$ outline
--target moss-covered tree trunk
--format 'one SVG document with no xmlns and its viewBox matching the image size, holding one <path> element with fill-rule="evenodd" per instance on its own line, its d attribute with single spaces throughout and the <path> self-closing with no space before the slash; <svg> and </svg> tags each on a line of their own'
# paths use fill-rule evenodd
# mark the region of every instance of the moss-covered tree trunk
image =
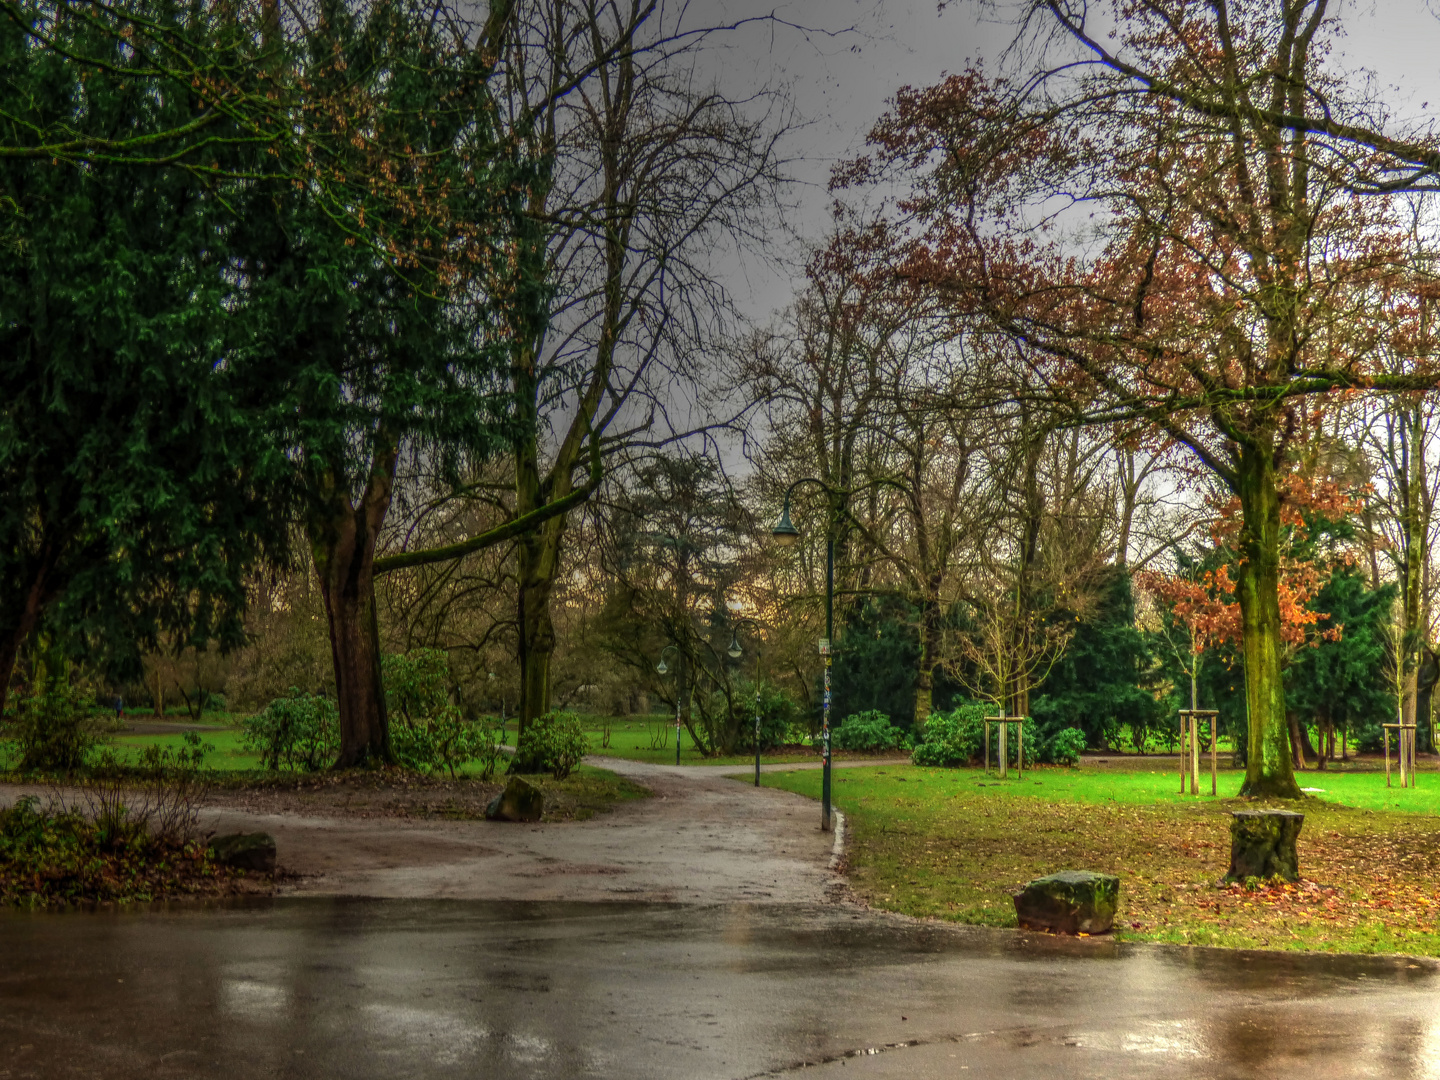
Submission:
<svg viewBox="0 0 1440 1080">
<path fill-rule="evenodd" d="M 546 535 L 553 530 L 548 526 L 525 537 L 518 549 L 519 593 L 518 612 L 520 633 L 519 656 L 521 671 L 521 699 L 518 713 L 521 732 L 530 721 L 547 713 L 551 706 L 551 667 L 556 641 L 550 606 L 560 545 L 560 538 Z"/>
<path fill-rule="evenodd" d="M 1243 519 L 1239 540 L 1238 595 L 1242 619 L 1248 717 L 1248 748 L 1246 777 L 1240 792 L 1241 796 L 1296 798 L 1301 797 L 1293 769 L 1282 678 L 1283 644 L 1279 603 L 1281 518 L 1279 494 L 1273 452 L 1262 442 L 1240 448 L 1237 476 Z"/>
<path fill-rule="evenodd" d="M 40 543 L 26 569 L 22 585 L 15 596 L 5 597 L 0 605 L 0 713 L 6 707 L 10 685 L 21 650 L 37 628 L 45 609 L 59 593 L 62 585 L 56 572 L 60 545 L 47 536 Z"/>
<path fill-rule="evenodd" d="M 941 610 L 939 595 L 939 574 L 934 574 L 928 583 L 930 592 L 923 600 L 920 614 L 918 651 L 913 722 L 916 732 L 921 731 L 933 708 L 934 671 L 938 663 Z"/>
<path fill-rule="evenodd" d="M 1402 610 L 1400 684 L 1400 718 L 1405 725 L 1415 725 L 1417 720 L 1418 673 L 1424 632 L 1422 618 L 1423 591 L 1422 572 L 1428 556 L 1428 522 L 1424 504 L 1427 484 L 1424 469 L 1424 430 L 1423 415 L 1419 406 L 1412 406 L 1403 414 L 1405 422 L 1400 488 L 1402 519 L 1401 523 L 1403 566 L 1401 585 Z"/>
</svg>

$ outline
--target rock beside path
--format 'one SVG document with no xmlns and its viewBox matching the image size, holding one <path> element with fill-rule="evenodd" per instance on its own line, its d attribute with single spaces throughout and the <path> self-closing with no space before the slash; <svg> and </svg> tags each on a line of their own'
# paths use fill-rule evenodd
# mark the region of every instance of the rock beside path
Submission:
<svg viewBox="0 0 1440 1080">
<path fill-rule="evenodd" d="M 521 822 L 539 822 L 543 812 L 544 796 L 541 789 L 521 776 L 511 776 L 503 791 L 492 799 L 486 808 L 485 817 L 490 820 Z"/>
<path fill-rule="evenodd" d="M 1117 876 L 1085 871 L 1063 871 L 1030 881 L 1013 898 L 1020 927 L 1064 934 L 1101 934 L 1112 930 L 1118 900 L 1119 880 Z"/>
<path fill-rule="evenodd" d="M 237 833 L 213 837 L 208 846 L 209 854 L 216 863 L 232 868 L 269 873 L 273 873 L 276 866 L 276 843 L 273 836 L 265 832 Z"/>
<path fill-rule="evenodd" d="M 1299 880 L 1297 841 L 1304 819 L 1304 814 L 1287 810 L 1243 810 L 1233 812 L 1231 828 L 1231 860 L 1225 881 L 1242 881 L 1250 877 L 1264 879 L 1277 877 L 1290 883 Z"/>
</svg>

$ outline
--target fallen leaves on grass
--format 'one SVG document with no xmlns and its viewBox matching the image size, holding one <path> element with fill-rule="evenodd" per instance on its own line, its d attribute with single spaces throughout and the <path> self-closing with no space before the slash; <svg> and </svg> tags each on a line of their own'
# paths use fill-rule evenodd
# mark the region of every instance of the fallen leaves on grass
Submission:
<svg viewBox="0 0 1440 1080">
<path fill-rule="evenodd" d="M 1030 879 L 1062 869 L 1100 870 L 1121 875 L 1120 938 L 1233 946 L 1440 954 L 1440 823 L 1432 816 L 1361 810 L 1310 800 L 1291 806 L 1307 814 L 1298 846 L 1303 879 L 1298 883 L 1227 884 L 1230 812 L 1255 804 L 1232 799 L 1172 800 L 1149 804 L 1043 800 L 994 786 L 960 782 L 964 774 L 951 774 L 946 783 L 900 786 L 876 769 L 851 772 L 844 805 L 850 817 L 850 862 L 854 891 L 873 905 L 914 915 L 1001 926 L 1016 924 L 1010 894 Z"/>
</svg>

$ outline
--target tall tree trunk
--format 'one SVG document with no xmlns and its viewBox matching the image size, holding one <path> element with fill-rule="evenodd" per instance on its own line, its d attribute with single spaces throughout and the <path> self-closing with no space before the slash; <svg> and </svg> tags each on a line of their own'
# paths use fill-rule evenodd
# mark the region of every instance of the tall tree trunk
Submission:
<svg viewBox="0 0 1440 1080">
<path fill-rule="evenodd" d="M 28 585 L 20 602 L 3 610 L 3 619 L 0 623 L 0 714 L 7 705 L 11 680 L 22 648 L 38 626 L 45 609 L 60 592 L 60 583 L 55 575 L 60 547 L 47 538 L 42 543 L 28 577 Z"/>
<path fill-rule="evenodd" d="M 1242 616 L 1248 722 L 1247 775 L 1240 791 L 1241 796 L 1295 798 L 1301 797 L 1292 767 L 1282 677 L 1283 644 L 1279 606 L 1280 555 L 1280 503 L 1273 454 L 1262 441 L 1240 448 L 1237 475 L 1243 517 L 1237 587 Z"/>
<path fill-rule="evenodd" d="M 1428 530 L 1422 506 L 1425 484 L 1423 449 L 1424 430 L 1421 410 L 1417 404 L 1404 415 L 1405 424 L 1402 441 L 1404 483 L 1401 487 L 1402 509 L 1402 553 L 1404 561 L 1401 585 L 1403 621 L 1400 641 L 1402 661 L 1400 668 L 1401 723 L 1415 725 L 1420 652 L 1423 637 L 1422 614 L 1422 572 L 1427 553 L 1426 534 Z"/>
<path fill-rule="evenodd" d="M 924 600 L 920 619 L 913 721 L 914 729 L 917 734 L 921 732 L 933 708 L 933 694 L 934 670 L 937 665 L 940 609 L 939 597 L 932 595 Z"/>
<path fill-rule="evenodd" d="M 0 714 L 7 704 L 10 685 L 20 650 L 29 632 L 18 625 L 0 631 L 0 671 Z"/>
<path fill-rule="evenodd" d="M 1308 768 L 1308 760 L 1310 756 L 1318 756 L 1314 748 L 1310 743 L 1306 726 L 1300 722 L 1298 715 L 1294 710 L 1288 710 L 1287 716 L 1292 752 L 1292 762 L 1295 767 L 1301 770 Z"/>
<path fill-rule="evenodd" d="M 563 517 L 548 522 L 538 530 L 523 537 L 518 546 L 518 575 L 519 655 L 521 667 L 521 702 L 517 712 L 522 733 L 528 722 L 547 713 L 551 707 L 551 666 L 556 640 L 550 609 L 550 601 L 558 568 L 564 521 Z"/>
<path fill-rule="evenodd" d="M 347 768 L 395 761 L 390 741 L 381 667 L 381 654 L 373 576 L 374 555 L 381 527 L 389 508 L 397 448 L 384 447 L 376 454 L 365 490 L 358 504 L 353 503 L 348 492 L 334 481 L 337 469 L 322 482 L 323 497 L 307 523 L 307 534 L 328 620 L 338 704 L 341 745 L 335 768 Z"/>
</svg>

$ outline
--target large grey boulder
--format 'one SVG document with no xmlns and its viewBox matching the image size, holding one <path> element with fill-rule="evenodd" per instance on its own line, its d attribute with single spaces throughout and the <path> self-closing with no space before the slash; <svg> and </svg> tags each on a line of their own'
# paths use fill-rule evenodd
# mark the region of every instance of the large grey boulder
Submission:
<svg viewBox="0 0 1440 1080">
<path fill-rule="evenodd" d="M 1231 862 L 1225 881 L 1242 881 L 1247 878 L 1267 879 L 1276 877 L 1291 883 L 1299 879 L 1298 856 L 1296 844 L 1304 819 L 1304 814 L 1287 810 L 1242 810 L 1233 812 L 1231 828 Z"/>
<path fill-rule="evenodd" d="M 542 789 L 520 776 L 512 774 L 503 790 L 486 806 L 486 819 L 517 822 L 535 822 L 540 820 L 543 812 L 544 795 Z"/>
<path fill-rule="evenodd" d="M 247 834 L 229 834 L 212 838 L 208 846 L 208 852 L 214 863 L 232 868 L 270 873 L 276 869 L 276 845 L 273 835 L 261 832 Z"/>
<path fill-rule="evenodd" d="M 1019 925 L 1023 928 L 1043 930 L 1064 934 L 1100 934 L 1112 930 L 1118 900 L 1119 878 L 1114 875 L 1084 871 L 1063 871 L 1030 881 L 1013 897 Z"/>
</svg>

